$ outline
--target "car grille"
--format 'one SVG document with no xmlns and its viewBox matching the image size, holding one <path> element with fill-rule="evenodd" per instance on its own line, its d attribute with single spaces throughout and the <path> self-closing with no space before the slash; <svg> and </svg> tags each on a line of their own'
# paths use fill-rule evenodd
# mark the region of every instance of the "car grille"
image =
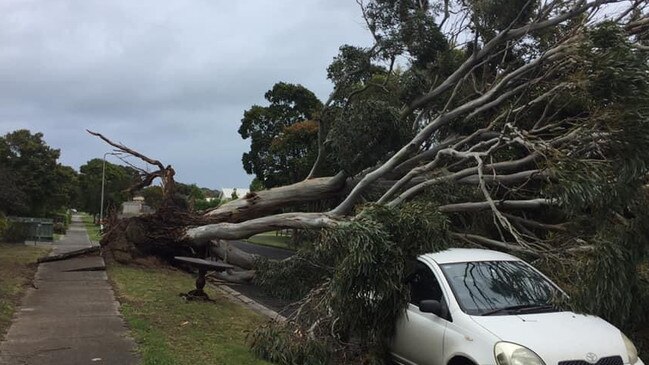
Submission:
<svg viewBox="0 0 649 365">
<path fill-rule="evenodd" d="M 611 356 L 605 357 L 599 359 L 594 365 L 619 365 L 623 365 L 623 361 L 621 356 Z M 594 364 L 584 360 L 569 360 L 567 361 L 562 361 L 557 364 L 559 365 L 592 365 Z"/>
</svg>

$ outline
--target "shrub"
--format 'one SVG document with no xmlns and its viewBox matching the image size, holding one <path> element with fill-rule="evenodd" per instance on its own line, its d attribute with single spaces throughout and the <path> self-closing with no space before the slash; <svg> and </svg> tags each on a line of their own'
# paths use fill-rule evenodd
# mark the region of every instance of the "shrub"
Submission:
<svg viewBox="0 0 649 365">
<path fill-rule="evenodd" d="M 9 224 L 8 220 L 6 218 L 3 214 L 0 213 L 0 241 L 2 241 L 2 237 L 4 237 L 4 233 L 7 228 Z"/>
<path fill-rule="evenodd" d="M 54 223 L 53 228 L 53 232 L 57 234 L 65 234 L 67 229 L 66 228 L 66 224 L 65 224 L 61 222 L 56 222 L 58 223 Z"/>
<path fill-rule="evenodd" d="M 27 239 L 28 235 L 27 229 L 24 224 L 17 222 L 13 222 L 6 220 L 5 223 L 6 223 L 5 227 L 1 230 L 0 235 L 1 233 L 0 240 L 1 242 L 5 242 L 16 243 L 23 242 Z"/>
</svg>

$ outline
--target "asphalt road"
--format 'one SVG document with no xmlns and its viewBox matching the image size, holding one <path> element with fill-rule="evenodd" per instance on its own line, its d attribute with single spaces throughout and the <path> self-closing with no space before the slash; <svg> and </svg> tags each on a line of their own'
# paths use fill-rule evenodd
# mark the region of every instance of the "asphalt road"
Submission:
<svg viewBox="0 0 649 365">
<path fill-rule="evenodd" d="M 284 316 L 289 316 L 296 308 L 290 307 L 291 301 L 275 298 L 270 296 L 261 288 L 253 284 L 239 284 L 229 283 L 228 286 L 244 295 Z M 289 257 L 293 255 L 293 251 L 277 248 L 253 244 L 243 241 L 228 241 L 234 246 L 246 252 L 259 255 L 270 259 L 281 260 Z"/>
<path fill-rule="evenodd" d="M 295 253 L 293 251 L 289 250 L 266 246 L 254 244 L 244 241 L 236 240 L 238 241 L 227 241 L 234 246 L 246 252 L 254 254 L 275 260 L 281 260 L 290 257 Z"/>
</svg>

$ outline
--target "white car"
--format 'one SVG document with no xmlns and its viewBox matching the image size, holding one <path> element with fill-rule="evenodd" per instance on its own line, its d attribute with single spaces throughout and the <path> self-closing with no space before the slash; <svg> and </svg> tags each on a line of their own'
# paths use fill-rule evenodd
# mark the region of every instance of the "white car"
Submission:
<svg viewBox="0 0 649 365">
<path fill-rule="evenodd" d="M 400 364 L 439 365 L 644 365 L 631 341 L 615 327 L 599 317 L 578 314 L 555 308 L 555 299 L 566 295 L 543 274 L 516 257 L 496 251 L 476 249 L 450 249 L 445 251 L 419 256 L 413 273 L 409 278 L 411 293 L 411 302 L 405 314 L 397 323 L 396 333 L 390 346 L 394 361 Z"/>
</svg>

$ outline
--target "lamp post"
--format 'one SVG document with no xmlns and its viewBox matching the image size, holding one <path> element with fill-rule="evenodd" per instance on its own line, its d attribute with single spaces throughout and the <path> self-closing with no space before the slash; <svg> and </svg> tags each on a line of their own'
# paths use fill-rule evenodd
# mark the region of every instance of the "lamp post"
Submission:
<svg viewBox="0 0 649 365">
<path fill-rule="evenodd" d="M 103 232 L 103 212 L 104 198 L 105 180 L 106 155 L 115 155 L 115 153 L 109 152 L 108 152 L 103 155 L 102 177 L 101 193 L 100 212 L 100 232 Z"/>
</svg>

